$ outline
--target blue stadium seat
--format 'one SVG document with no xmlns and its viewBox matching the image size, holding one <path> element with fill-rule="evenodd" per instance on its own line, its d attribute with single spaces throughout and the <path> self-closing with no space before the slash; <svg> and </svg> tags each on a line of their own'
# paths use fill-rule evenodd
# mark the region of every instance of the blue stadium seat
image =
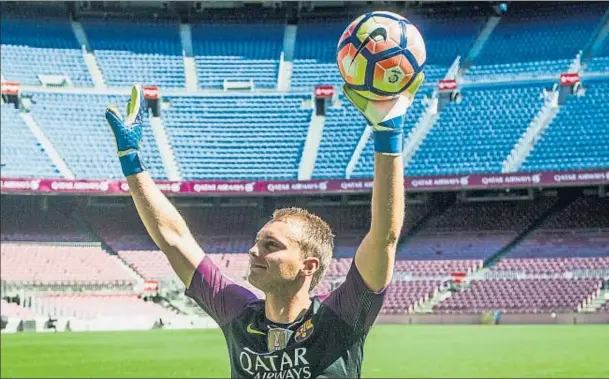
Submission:
<svg viewBox="0 0 609 379">
<path fill-rule="evenodd" d="M 466 89 L 462 91 L 463 99 L 460 104 L 452 103 L 442 110 L 437 121 L 415 154 L 406 170 L 406 174 L 410 176 L 485 173 L 500 172 L 502 164 L 521 135 L 526 129 L 537 112 L 541 109 L 542 101 L 541 97 L 542 87 L 533 85 L 516 86 L 479 89 Z"/>
<path fill-rule="evenodd" d="M 59 171 L 55 166 L 34 135 L 19 115 L 18 111 L 12 104 L 0 103 L 1 117 L 1 153 L 0 160 L 2 177 L 25 178 L 56 178 L 60 177 Z"/>
<path fill-rule="evenodd" d="M 296 179 L 299 164 L 310 121 L 312 110 L 300 108 L 305 97 L 298 95 L 272 96 L 258 95 L 246 95 L 244 96 L 198 97 L 169 97 L 170 107 L 164 111 L 163 116 L 168 136 L 184 179 L 189 180 L 205 179 L 244 180 L 263 179 Z"/>
<path fill-rule="evenodd" d="M 203 88 L 221 88 L 225 79 L 236 81 L 246 81 L 253 80 L 255 87 L 262 88 L 275 88 L 277 84 L 279 61 L 281 53 L 285 26 L 282 24 L 270 22 L 262 25 L 222 24 L 192 24 L 192 41 L 196 64 L 199 86 Z"/>
<path fill-rule="evenodd" d="M 31 109 L 31 113 L 41 129 L 53 144 L 55 148 L 78 179 L 122 179 L 123 177 L 116 151 L 116 145 L 114 139 L 105 119 L 104 113 L 107 106 L 113 104 L 122 107 L 128 100 L 128 96 L 43 93 L 31 93 L 34 102 Z M 149 127 L 145 127 L 144 131 L 142 152 L 143 158 L 153 177 L 159 179 L 167 178 L 155 140 Z M 149 124 L 145 115 L 145 124 Z"/>
<path fill-rule="evenodd" d="M 350 160 L 362 134 L 366 126 L 366 121 L 356 108 L 341 94 L 339 97 L 341 102 L 341 106 L 336 108 L 332 107 L 328 108 L 321 141 L 319 146 L 317 158 L 313 174 L 313 178 L 319 179 L 332 178 L 344 178 L 347 165 Z"/>
<path fill-rule="evenodd" d="M 605 81 L 598 82 L 584 82 L 586 90 L 584 97 L 571 96 L 566 101 L 555 118 L 545 131 L 543 135 L 523 164 L 521 171 L 570 170 L 582 169 L 605 168 L 609 167 L 609 82 Z"/>
<path fill-rule="evenodd" d="M 182 50 L 177 21 L 140 22 L 118 21 L 104 21 L 92 19 L 85 19 L 81 22 L 87 34 L 91 46 L 94 50 L 106 82 L 110 87 L 127 87 L 136 82 L 146 85 L 156 85 L 163 88 L 185 88 L 185 79 Z"/>
<path fill-rule="evenodd" d="M 586 67 L 585 70 L 586 73 L 600 73 L 609 74 L 609 56 L 604 56 L 602 57 L 596 57 L 592 58 Z"/>
<path fill-rule="evenodd" d="M 75 86 L 92 86 L 93 83 L 84 60 L 82 51 L 72 31 L 70 24 L 67 19 L 39 20 L 10 19 L 2 18 L 1 27 L 1 60 L 2 72 L 7 80 L 29 85 L 41 85 L 38 75 L 66 75 Z"/>
<path fill-rule="evenodd" d="M 492 33 L 466 76 L 470 79 L 491 79 L 498 76 L 506 76 L 556 74 L 566 71 L 578 52 L 584 48 L 598 25 L 607 6 L 602 3 L 565 3 L 558 7 L 551 5 L 538 9 L 532 15 L 530 9 L 525 5 L 521 8 L 515 4 L 507 15 L 503 16 L 499 24 Z"/>
</svg>

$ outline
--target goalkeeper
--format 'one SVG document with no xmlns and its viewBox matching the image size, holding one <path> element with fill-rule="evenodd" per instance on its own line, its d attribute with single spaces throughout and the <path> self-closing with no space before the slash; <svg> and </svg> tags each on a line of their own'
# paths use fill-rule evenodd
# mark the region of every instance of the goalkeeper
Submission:
<svg viewBox="0 0 609 379">
<path fill-rule="evenodd" d="M 167 257 L 171 265 L 186 286 L 186 295 L 194 299 L 221 327 L 227 342 L 231 368 L 231 376 L 235 378 L 269 378 L 360 377 L 364 342 L 382 306 L 385 291 L 392 279 L 397 241 L 402 227 L 405 210 L 402 151 L 404 115 L 423 79 L 421 73 L 408 91 L 396 99 L 385 101 L 367 100 L 345 87 L 345 95 L 360 110 L 374 130 L 375 161 L 370 229 L 358 248 L 345 282 L 323 300 L 310 295 L 311 291 L 321 280 L 332 259 L 333 236 L 327 223 L 303 209 L 289 208 L 276 210 L 269 222 L 260 229 L 249 252 L 250 266 L 249 282 L 265 294 L 265 300 L 259 299 L 250 291 L 224 276 L 196 242 L 180 214 L 157 187 L 143 164 L 140 149 L 144 103 L 142 88 L 138 85 L 133 87 L 125 120 L 113 105 L 106 110 L 106 118 L 115 136 L 120 163 L 138 212 L 150 236 Z"/>
</svg>

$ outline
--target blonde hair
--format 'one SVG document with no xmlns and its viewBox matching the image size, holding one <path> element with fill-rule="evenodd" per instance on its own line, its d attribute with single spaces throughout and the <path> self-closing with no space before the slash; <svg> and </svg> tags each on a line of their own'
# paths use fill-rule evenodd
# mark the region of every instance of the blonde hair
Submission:
<svg viewBox="0 0 609 379">
<path fill-rule="evenodd" d="M 304 209 L 295 207 L 284 208 L 274 211 L 271 221 L 290 221 L 295 220 L 300 223 L 303 229 L 302 237 L 297 241 L 304 254 L 304 258 L 315 257 L 319 259 L 320 263 L 319 269 L 313 276 L 309 291 L 311 291 L 317 286 L 324 276 L 326 271 L 331 264 L 334 245 L 334 236 L 328 223 L 316 215 Z"/>
</svg>

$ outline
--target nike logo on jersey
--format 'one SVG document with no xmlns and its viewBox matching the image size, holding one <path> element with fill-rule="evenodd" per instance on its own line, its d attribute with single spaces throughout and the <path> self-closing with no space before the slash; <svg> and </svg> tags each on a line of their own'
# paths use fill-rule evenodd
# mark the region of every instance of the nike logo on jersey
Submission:
<svg viewBox="0 0 609 379">
<path fill-rule="evenodd" d="M 253 328 L 251 323 L 247 326 L 246 330 L 248 333 L 253 334 L 261 335 L 265 335 L 267 334 L 263 332 L 255 329 Z"/>
</svg>

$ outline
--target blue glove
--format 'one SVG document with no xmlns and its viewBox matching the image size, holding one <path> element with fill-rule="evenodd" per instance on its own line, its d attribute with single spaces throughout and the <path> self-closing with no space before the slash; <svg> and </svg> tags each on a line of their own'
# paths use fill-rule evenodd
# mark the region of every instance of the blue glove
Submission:
<svg viewBox="0 0 609 379">
<path fill-rule="evenodd" d="M 406 112 L 412 103 L 414 97 L 420 86 L 424 80 L 424 74 L 420 72 L 410 86 L 401 94 L 394 98 L 387 100 L 371 100 L 362 96 L 346 85 L 343 86 L 343 91 L 347 98 L 363 115 L 372 127 L 374 135 L 375 152 L 381 153 L 387 155 L 401 155 L 403 150 L 403 126 Z"/>
<path fill-rule="evenodd" d="M 131 98 L 127 105 L 127 119 L 123 120 L 122 116 L 116 106 L 112 105 L 107 108 L 105 114 L 106 120 L 114 134 L 117 150 L 123 173 L 126 177 L 135 174 L 145 171 L 140 155 L 140 150 L 142 139 L 142 125 L 144 112 L 146 111 L 145 100 L 141 86 L 137 84 L 132 87 L 131 94 Z"/>
</svg>

